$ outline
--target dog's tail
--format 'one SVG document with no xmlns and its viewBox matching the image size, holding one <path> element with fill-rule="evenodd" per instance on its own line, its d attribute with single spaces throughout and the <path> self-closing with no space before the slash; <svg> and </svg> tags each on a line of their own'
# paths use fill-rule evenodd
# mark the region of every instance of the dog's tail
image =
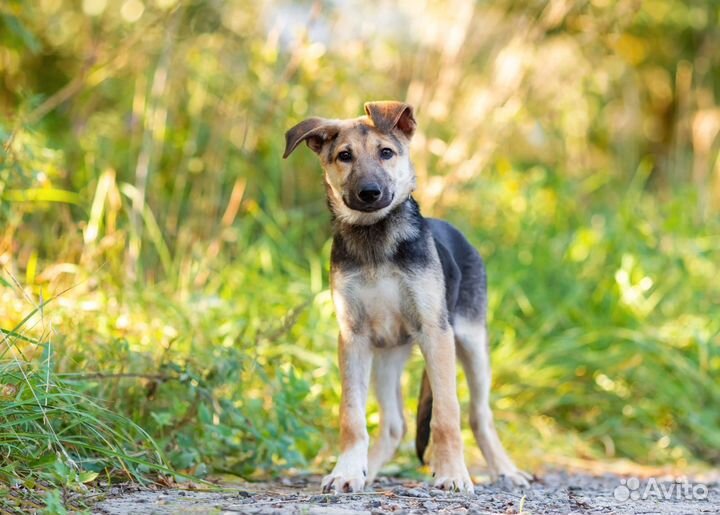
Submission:
<svg viewBox="0 0 720 515">
<path fill-rule="evenodd" d="M 431 387 L 427 373 L 424 369 L 417 409 L 416 453 L 421 463 L 425 463 L 424 456 L 429 443 L 430 435 L 430 426 L 432 411 L 432 405 L 433 401 Z"/>
</svg>

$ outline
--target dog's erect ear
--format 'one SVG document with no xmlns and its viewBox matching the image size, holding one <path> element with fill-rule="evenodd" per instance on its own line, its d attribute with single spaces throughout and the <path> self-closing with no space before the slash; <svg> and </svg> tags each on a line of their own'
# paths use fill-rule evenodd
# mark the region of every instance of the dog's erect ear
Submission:
<svg viewBox="0 0 720 515">
<path fill-rule="evenodd" d="M 285 133 L 286 141 L 286 145 L 283 158 L 287 158 L 302 141 L 306 141 L 308 146 L 316 153 L 319 153 L 325 143 L 338 135 L 338 129 L 334 121 L 321 118 L 310 118 L 301 122 L 290 129 Z"/>
<path fill-rule="evenodd" d="M 409 105 L 401 102 L 393 101 L 379 101 L 377 102 L 369 102 L 364 105 L 365 112 L 372 120 L 374 125 L 382 132 L 389 132 L 395 128 L 399 129 L 409 140 L 414 133 L 416 126 L 416 121 L 413 114 L 413 108 Z"/>
</svg>

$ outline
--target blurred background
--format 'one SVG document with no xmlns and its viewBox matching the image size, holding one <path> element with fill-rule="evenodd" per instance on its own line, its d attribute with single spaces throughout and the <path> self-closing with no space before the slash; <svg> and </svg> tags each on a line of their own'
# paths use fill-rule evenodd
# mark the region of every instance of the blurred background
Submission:
<svg viewBox="0 0 720 515">
<path fill-rule="evenodd" d="M 336 445 L 339 386 L 335 354 L 337 332 L 328 286 L 330 228 L 320 168 L 313 154 L 304 148 L 283 162 L 284 131 L 307 116 L 355 117 L 367 100 L 402 99 L 415 106 L 419 127 L 412 145 L 422 212 L 456 223 L 480 250 L 488 265 L 495 414 L 503 442 L 522 468 L 618 466 L 628 462 L 683 471 L 720 462 L 720 106 L 720 6 L 713 0 L 389 1 L 7 0 L 0 5 L 0 397 L 1 441 L 10 451 L 0 458 L 0 490 L 18 481 L 73 484 L 96 481 L 97 474 L 125 474 L 140 480 L 153 470 L 262 477 L 288 471 L 328 471 Z M 416 354 L 404 384 L 411 434 L 421 362 Z M 389 472 L 417 473 L 410 437 Z M 467 453 L 475 477 L 483 478 L 482 459 L 466 431 Z M 374 400 L 368 411 L 371 432 L 378 426 Z"/>
</svg>

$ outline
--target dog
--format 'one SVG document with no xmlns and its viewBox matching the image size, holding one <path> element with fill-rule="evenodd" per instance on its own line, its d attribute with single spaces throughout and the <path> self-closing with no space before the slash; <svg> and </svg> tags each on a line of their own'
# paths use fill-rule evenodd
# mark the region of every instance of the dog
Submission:
<svg viewBox="0 0 720 515">
<path fill-rule="evenodd" d="M 469 423 L 494 479 L 503 476 L 516 485 L 527 486 L 531 476 L 514 465 L 497 436 L 489 401 L 491 377 L 486 325 L 487 285 L 484 263 L 478 252 L 459 231 L 447 222 L 423 217 L 412 195 L 417 181 L 409 153 L 416 122 L 412 106 L 398 101 L 367 102 L 364 107 L 366 115 L 352 119 L 308 118 L 286 132 L 285 159 L 303 142 L 318 155 L 323 169 L 328 205 L 332 218 L 331 291 L 339 328 L 339 365 L 342 387 L 340 414 L 340 453 L 333 471 L 322 480 L 322 491 L 338 493 L 359 492 L 372 483 L 382 466 L 391 459 L 406 431 L 402 405 L 401 374 L 414 342 L 418 344 L 426 362 L 417 414 L 416 452 L 422 463 L 432 436 L 430 458 L 435 488 L 472 493 L 473 485 L 464 461 L 456 380 L 456 354 L 465 370 L 471 395 Z M 370 448 L 366 422 L 366 401 L 371 375 L 380 408 L 380 435 Z"/>
</svg>

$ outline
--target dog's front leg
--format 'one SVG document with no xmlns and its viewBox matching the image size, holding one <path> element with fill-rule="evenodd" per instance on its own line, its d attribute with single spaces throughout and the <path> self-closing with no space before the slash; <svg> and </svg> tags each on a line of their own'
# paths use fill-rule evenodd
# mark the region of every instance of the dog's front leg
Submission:
<svg viewBox="0 0 720 515">
<path fill-rule="evenodd" d="M 345 337 L 341 334 L 339 341 L 339 364 L 342 387 L 342 398 L 340 408 L 340 434 L 341 452 L 332 473 L 326 476 L 322 482 L 323 492 L 346 493 L 362 491 L 366 482 L 369 438 L 366 425 L 366 404 L 372 357 L 369 338 L 355 334 L 350 334 Z"/>
<path fill-rule="evenodd" d="M 460 423 L 460 410 L 456 388 L 455 343 L 452 330 L 448 327 L 431 327 L 424 330 L 419 342 L 425 361 L 433 398 L 431 424 L 432 451 L 431 464 L 435 478 L 434 486 L 443 489 L 473 492 L 473 485 L 464 461 Z"/>
</svg>

